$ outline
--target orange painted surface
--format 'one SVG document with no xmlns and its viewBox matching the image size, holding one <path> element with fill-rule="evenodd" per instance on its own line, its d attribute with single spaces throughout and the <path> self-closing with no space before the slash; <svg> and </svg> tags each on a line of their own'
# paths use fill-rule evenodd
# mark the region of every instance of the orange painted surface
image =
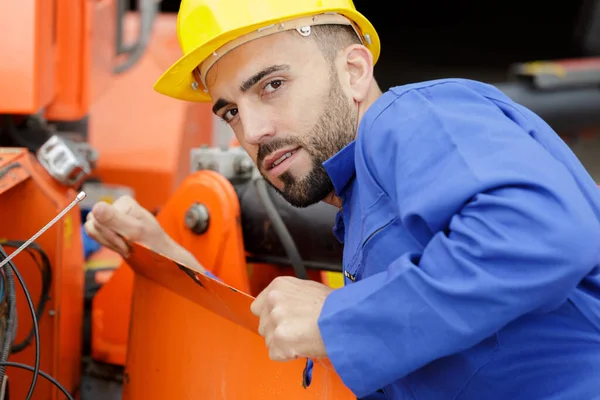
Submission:
<svg viewBox="0 0 600 400">
<path fill-rule="evenodd" d="M 126 367 L 123 400 L 176 398 L 181 399 L 320 399 L 356 399 L 344 385 L 328 362 L 317 362 L 313 371 L 313 381 L 307 389 L 302 387 L 302 376 L 305 360 L 281 363 L 270 360 L 263 339 L 257 334 L 258 319 L 249 312 L 252 297 L 179 265 L 172 261 L 141 246 L 133 246 L 130 264 L 135 271 L 133 302 L 130 343 Z"/>
<path fill-rule="evenodd" d="M 88 113 L 90 103 L 101 94 L 107 83 L 106 76 L 111 71 L 114 52 L 115 0 L 2 0 L 0 7 L 0 22 L 3 38 L 0 42 L 0 54 L 4 55 L 0 68 L 0 92 L 5 94 L 0 99 L 0 113 L 33 114 L 43 109 L 46 119 L 67 121 L 80 119 Z"/>
<path fill-rule="evenodd" d="M 134 190 L 136 200 L 144 207 L 152 211 L 160 210 L 168 200 L 172 204 L 179 201 L 175 191 L 180 194 L 195 186 L 192 178 L 184 187 L 178 188 L 190 173 L 190 150 L 203 144 L 212 144 L 212 114 L 208 105 L 200 104 L 190 104 L 166 98 L 153 91 L 153 83 L 166 67 L 180 56 L 175 27 L 175 15 L 161 14 L 155 19 L 153 36 L 144 56 L 131 70 L 121 75 L 111 77 L 108 85 L 99 99 L 91 105 L 90 143 L 100 154 L 95 174 L 104 182 L 128 186 Z M 119 365 L 125 365 L 131 311 L 130 300 L 133 286 L 133 273 L 124 261 L 95 296 L 92 314 L 92 355 L 96 360 Z M 197 255 L 195 239 L 182 229 L 184 208 L 171 206 L 159 213 L 159 219 L 169 234 Z M 125 23 L 126 34 L 130 37 L 136 33 L 137 21 L 130 16 Z M 237 284 L 246 285 L 238 276 Z M 213 240 L 220 241 L 217 234 Z"/>
<path fill-rule="evenodd" d="M 45 78 L 55 81 L 56 93 L 45 113 L 46 119 L 67 121 L 80 119 L 87 114 L 91 103 L 100 96 L 102 90 L 107 84 L 107 76 L 112 73 L 112 63 L 115 57 L 114 39 L 116 22 L 116 0 L 53 0 L 57 2 L 56 9 L 56 24 L 55 75 L 50 75 Z M 47 43 L 45 48 L 51 48 Z"/>
<path fill-rule="evenodd" d="M 127 353 L 127 343 L 131 312 L 131 297 L 133 285 L 133 273 L 127 264 L 122 263 L 114 272 L 108 281 L 97 292 L 93 300 L 92 314 L 91 353 L 93 359 L 100 362 L 116 365 L 124 365 Z"/>
<path fill-rule="evenodd" d="M 229 285 L 254 296 L 258 294 L 278 275 L 294 275 L 293 268 L 262 264 L 247 264 L 240 224 L 240 213 L 239 202 L 232 186 L 223 176 L 211 171 L 198 171 L 187 178 L 168 201 L 157 216 L 159 223 L 171 237 L 189 251 L 208 269 Z M 110 279 L 97 293 L 93 301 L 92 328 L 92 355 L 95 360 L 120 365 L 125 365 L 129 336 L 130 318 L 138 318 L 137 314 L 132 314 L 130 301 L 133 289 L 134 275 L 128 264 L 124 261 Z M 196 235 L 184 226 L 184 214 L 194 202 L 200 202 L 208 208 L 210 215 L 209 228 L 203 235 Z M 309 278 L 317 281 L 321 280 L 321 271 L 309 270 Z"/>
<path fill-rule="evenodd" d="M 55 48 L 52 43 L 54 22 L 53 11 L 56 0 L 2 0 L 0 7 L 0 24 L 3 40 L 0 40 L 0 52 L 2 59 L 0 66 L 0 95 L 0 113 L 19 113 L 26 114 L 35 113 L 50 102 L 56 91 L 54 75 L 55 67 Z"/>
<path fill-rule="evenodd" d="M 79 228 L 80 224 L 79 210 L 75 207 L 59 221 L 36 240 L 49 257 L 52 273 L 50 296 L 43 315 L 39 320 L 41 360 L 40 368 L 56 378 L 67 388 L 72 391 L 79 385 L 80 376 L 81 336 L 83 312 L 84 279 L 82 269 L 84 259 Z M 26 241 L 67 206 L 75 197 L 77 193 L 60 185 L 52 179 L 30 154 L 23 150 L 0 148 L 0 239 Z M 41 276 L 38 267 L 27 253 L 23 252 L 14 258 L 14 263 L 25 281 L 35 306 L 41 294 Z M 21 342 L 32 328 L 30 311 L 21 287 L 16 279 L 18 329 L 15 343 Z M 24 399 L 31 383 L 32 373 L 8 367 L 7 371 L 10 381 L 10 398 Z M 61 399 L 58 391 L 40 376 L 34 395 L 34 400 L 49 399 Z M 23 351 L 10 356 L 10 360 L 34 366 L 35 341 Z M 16 248 L 5 247 L 6 253 L 11 254 Z"/>
<path fill-rule="evenodd" d="M 165 205 L 158 218 L 165 231 L 181 245 L 192 253 L 201 264 L 230 285 L 244 292 L 250 292 L 250 287 L 246 265 L 242 234 L 239 202 L 233 187 L 229 181 L 221 175 L 212 171 L 198 171 L 187 178 Z M 199 236 L 195 234 L 184 225 L 185 212 L 196 202 L 203 204 L 209 210 L 210 220 L 207 231 Z"/>
<path fill-rule="evenodd" d="M 165 205 L 157 217 L 166 232 L 185 248 L 189 250 L 204 266 L 233 286 L 246 292 L 250 291 L 240 227 L 239 204 L 233 188 L 225 178 L 211 171 L 201 171 L 188 177 Z M 131 311 L 130 299 L 133 288 L 133 273 L 127 264 L 123 263 L 115 272 L 111 278 L 97 293 L 93 302 L 92 327 L 92 355 L 96 360 L 115 364 L 124 365 L 127 352 Z M 203 235 L 196 235 L 184 226 L 184 217 L 187 210 L 194 202 L 200 202 L 206 206 L 210 214 L 210 222 L 208 230 Z"/>
<path fill-rule="evenodd" d="M 133 68 L 121 75 L 113 76 L 99 99 L 92 104 L 90 110 L 90 143 L 99 153 L 98 167 L 95 174 L 105 182 L 128 186 L 134 188 L 136 200 L 147 209 L 154 211 L 163 205 L 190 171 L 189 149 L 212 143 L 212 113 L 208 104 L 193 104 L 170 99 L 155 92 L 152 87 L 157 78 L 168 64 L 180 55 L 175 28 L 175 15 L 161 14 L 155 20 L 152 38 L 145 54 Z M 135 37 L 138 21 L 134 18 L 127 18 L 125 26 L 127 37 Z"/>
</svg>

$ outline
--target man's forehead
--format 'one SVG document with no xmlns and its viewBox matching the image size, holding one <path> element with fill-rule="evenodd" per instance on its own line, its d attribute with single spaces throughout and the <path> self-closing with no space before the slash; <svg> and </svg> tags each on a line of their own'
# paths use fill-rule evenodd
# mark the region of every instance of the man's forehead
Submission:
<svg viewBox="0 0 600 400">
<path fill-rule="evenodd" d="M 256 73 L 270 66 L 285 64 L 292 67 L 296 64 L 310 55 L 311 48 L 307 45 L 309 40 L 289 31 L 283 31 L 266 36 L 250 40 L 231 50 L 214 63 L 206 75 L 207 83 L 209 88 L 222 79 L 237 79 L 233 83 L 238 84 L 243 80 Z"/>
</svg>

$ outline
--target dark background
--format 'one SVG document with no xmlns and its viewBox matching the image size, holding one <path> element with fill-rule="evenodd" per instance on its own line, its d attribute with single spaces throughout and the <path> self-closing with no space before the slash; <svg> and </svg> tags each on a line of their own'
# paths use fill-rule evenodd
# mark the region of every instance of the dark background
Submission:
<svg viewBox="0 0 600 400">
<path fill-rule="evenodd" d="M 509 67 L 512 63 L 544 59 L 555 59 L 589 55 L 582 44 L 584 36 L 577 32 L 588 25 L 592 14 L 589 10 L 595 0 L 558 0 L 553 2 L 546 0 L 517 0 L 407 1 L 355 0 L 355 7 L 368 18 L 379 32 L 382 42 L 382 52 L 380 60 L 375 68 L 376 76 L 382 88 L 410 82 L 451 76 L 477 79 L 490 82 L 504 81 Z M 177 12 L 181 0 L 162 0 L 161 12 Z"/>
</svg>

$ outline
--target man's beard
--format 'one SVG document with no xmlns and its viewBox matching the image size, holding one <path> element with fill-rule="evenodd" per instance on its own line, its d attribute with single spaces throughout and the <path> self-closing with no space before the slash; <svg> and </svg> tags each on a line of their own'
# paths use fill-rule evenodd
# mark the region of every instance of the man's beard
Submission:
<svg viewBox="0 0 600 400">
<path fill-rule="evenodd" d="M 350 105 L 347 97 L 342 90 L 336 74 L 332 72 L 331 87 L 328 97 L 324 103 L 325 107 L 320 117 L 307 136 L 304 143 L 295 138 L 288 138 L 276 139 L 266 144 L 260 145 L 257 156 L 257 164 L 262 166 L 262 161 L 269 154 L 285 146 L 295 145 L 301 147 L 309 154 L 312 164 L 312 168 L 306 176 L 298 178 L 287 170 L 278 177 L 284 184 L 283 191 L 276 187 L 269 181 L 262 170 L 260 171 L 267 182 L 293 206 L 300 208 L 308 207 L 322 200 L 334 190 L 333 183 L 322 164 L 354 140 L 356 132 L 357 110 Z"/>
</svg>

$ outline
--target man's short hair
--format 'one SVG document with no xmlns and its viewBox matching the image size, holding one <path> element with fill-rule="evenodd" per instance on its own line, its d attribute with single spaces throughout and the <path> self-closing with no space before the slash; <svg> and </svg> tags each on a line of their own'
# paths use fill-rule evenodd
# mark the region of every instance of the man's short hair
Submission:
<svg viewBox="0 0 600 400">
<path fill-rule="evenodd" d="M 333 63 L 339 51 L 348 46 L 354 44 L 361 44 L 360 39 L 352 27 L 347 25 L 316 25 L 311 28 L 312 32 L 310 37 L 311 37 L 315 40 L 328 62 Z"/>
</svg>

